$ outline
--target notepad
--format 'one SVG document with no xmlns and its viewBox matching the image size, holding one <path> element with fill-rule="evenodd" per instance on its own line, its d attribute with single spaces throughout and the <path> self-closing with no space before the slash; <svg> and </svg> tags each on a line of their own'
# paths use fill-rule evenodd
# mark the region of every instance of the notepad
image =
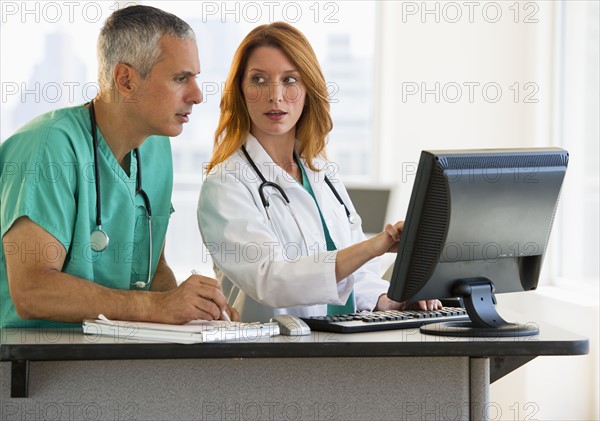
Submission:
<svg viewBox="0 0 600 421">
<path fill-rule="evenodd" d="M 178 325 L 144 322 L 109 320 L 101 314 L 96 320 L 88 319 L 84 320 L 82 325 L 84 334 L 112 337 L 122 342 L 140 340 L 146 340 L 186 344 L 213 342 L 254 342 L 260 339 L 279 335 L 279 326 L 275 323 L 250 323 L 219 321 L 212 321 L 196 320 L 182 325 Z"/>
</svg>

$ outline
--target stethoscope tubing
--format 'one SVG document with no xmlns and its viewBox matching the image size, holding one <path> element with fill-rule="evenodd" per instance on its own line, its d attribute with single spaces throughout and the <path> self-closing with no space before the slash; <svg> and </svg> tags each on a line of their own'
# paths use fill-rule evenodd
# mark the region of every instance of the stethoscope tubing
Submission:
<svg viewBox="0 0 600 421">
<path fill-rule="evenodd" d="M 89 110 L 91 118 L 91 130 L 93 142 L 94 164 L 95 189 L 96 191 L 96 225 L 101 227 L 101 184 L 99 172 L 99 159 L 98 157 L 99 145 L 97 133 L 97 126 L 95 113 L 94 102 L 90 102 Z M 136 184 L 136 189 L 135 193 L 141 195 L 147 210 L 148 215 L 151 217 L 152 213 L 150 201 L 146 193 L 142 187 L 142 174 L 141 155 L 139 149 L 135 147 L 134 151 L 137 163 Z"/>
<path fill-rule="evenodd" d="M 96 201 L 96 225 L 101 228 L 102 223 L 101 218 L 100 182 L 99 175 L 99 164 L 98 151 L 99 147 L 98 143 L 97 128 L 96 117 L 95 113 L 94 102 L 90 101 L 89 109 L 91 120 L 91 130 L 93 142 L 94 160 L 94 175 L 95 179 Z"/>
<path fill-rule="evenodd" d="M 96 230 L 91 233 L 91 246 L 94 251 L 101 252 L 107 248 L 109 243 L 109 238 L 102 228 L 101 185 L 99 163 L 99 145 L 97 131 L 97 126 L 94 102 L 92 99 L 89 104 L 89 110 L 91 122 L 91 131 L 93 143 L 95 188 L 96 194 Z M 142 187 L 142 174 L 141 155 L 139 149 L 135 147 L 134 151 L 136 158 L 137 166 L 135 195 L 140 194 L 144 202 L 148 218 L 149 240 L 149 254 L 148 277 L 146 282 L 140 281 L 130 284 L 139 288 L 144 288 L 150 283 L 151 279 L 152 258 L 153 254 L 152 243 L 152 215 L 151 204 L 148 196 Z"/>
<path fill-rule="evenodd" d="M 282 196 L 288 206 L 290 206 L 290 201 L 287 195 L 281 186 L 276 183 L 268 181 L 266 179 L 247 151 L 245 145 L 241 145 L 241 149 L 247 160 L 261 180 L 258 190 L 261 201 L 269 219 L 270 217 L 268 210 L 269 206 L 269 202 L 264 190 L 267 187 L 275 188 Z M 338 201 L 344 208 L 349 221 L 351 225 L 355 225 L 355 221 L 352 221 L 352 215 L 348 208 L 328 177 L 325 174 L 324 180 Z M 294 151 L 294 156 L 297 161 L 299 160 Z M 294 219 L 296 219 L 294 214 Z"/>
</svg>

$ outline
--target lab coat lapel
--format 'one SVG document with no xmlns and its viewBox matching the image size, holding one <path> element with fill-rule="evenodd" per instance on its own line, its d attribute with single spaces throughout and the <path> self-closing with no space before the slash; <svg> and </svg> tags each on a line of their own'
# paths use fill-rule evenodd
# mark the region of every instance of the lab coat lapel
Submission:
<svg viewBox="0 0 600 421">
<path fill-rule="evenodd" d="M 249 134 L 247 138 L 245 146 L 248 153 L 267 181 L 271 182 L 275 182 L 276 178 L 277 166 L 255 137 Z M 243 161 L 246 161 L 245 156 Z"/>
</svg>

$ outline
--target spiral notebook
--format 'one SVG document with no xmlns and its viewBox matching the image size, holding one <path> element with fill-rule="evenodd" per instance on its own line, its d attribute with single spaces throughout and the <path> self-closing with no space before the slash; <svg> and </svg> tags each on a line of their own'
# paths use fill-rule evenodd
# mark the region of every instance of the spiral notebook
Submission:
<svg viewBox="0 0 600 421">
<path fill-rule="evenodd" d="M 84 334 L 112 337 L 121 342 L 129 342 L 139 340 L 147 340 L 165 342 L 186 344 L 212 342 L 254 342 L 259 339 L 266 338 L 279 335 L 279 326 L 275 323 L 250 323 L 219 321 L 212 321 L 196 320 L 182 325 L 178 325 L 144 322 L 110 320 L 100 314 L 97 320 L 88 319 L 84 320 L 82 325 Z"/>
</svg>

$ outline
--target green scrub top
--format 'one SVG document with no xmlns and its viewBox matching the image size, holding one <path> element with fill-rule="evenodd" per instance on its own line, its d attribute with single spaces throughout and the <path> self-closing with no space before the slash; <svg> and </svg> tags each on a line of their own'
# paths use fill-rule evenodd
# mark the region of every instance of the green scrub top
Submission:
<svg viewBox="0 0 600 421">
<path fill-rule="evenodd" d="M 5 255 L 17 253 L 24 259 L 64 259 L 63 272 L 86 279 L 110 288 L 126 290 L 136 288 L 130 285 L 135 281 L 147 281 L 150 238 L 146 208 L 140 194 L 136 194 L 137 159 L 131 151 L 129 176 L 121 167 L 98 129 L 99 171 L 101 182 L 102 227 L 111 240 L 103 252 L 93 252 L 90 243 L 90 233 L 96 229 L 96 198 L 93 153 L 89 111 L 82 105 L 58 110 L 42 115 L 31 121 L 0 145 L 0 217 L 2 238 L 19 217 L 26 216 L 53 236 L 64 245 L 66 253 L 55 246 L 40 244 L 0 244 L 0 327 L 66 327 L 78 325 L 38 320 L 22 320 L 17 316 L 9 293 Z M 151 136 L 139 148 L 143 175 L 142 186 L 150 200 L 152 212 L 152 278 L 163 247 L 169 218 L 172 212 L 171 199 L 173 177 L 172 158 L 169 137 Z"/>
<path fill-rule="evenodd" d="M 331 237 L 318 203 L 316 199 L 303 165 L 297 159 L 298 166 L 300 167 L 302 175 L 302 187 L 308 192 L 315 202 L 317 207 L 322 224 L 325 238 L 327 251 L 332 251 L 338 249 Z M 352 291 L 344 305 L 337 305 L 327 304 L 327 315 L 341 315 L 350 314 L 355 312 L 354 291 Z"/>
</svg>

